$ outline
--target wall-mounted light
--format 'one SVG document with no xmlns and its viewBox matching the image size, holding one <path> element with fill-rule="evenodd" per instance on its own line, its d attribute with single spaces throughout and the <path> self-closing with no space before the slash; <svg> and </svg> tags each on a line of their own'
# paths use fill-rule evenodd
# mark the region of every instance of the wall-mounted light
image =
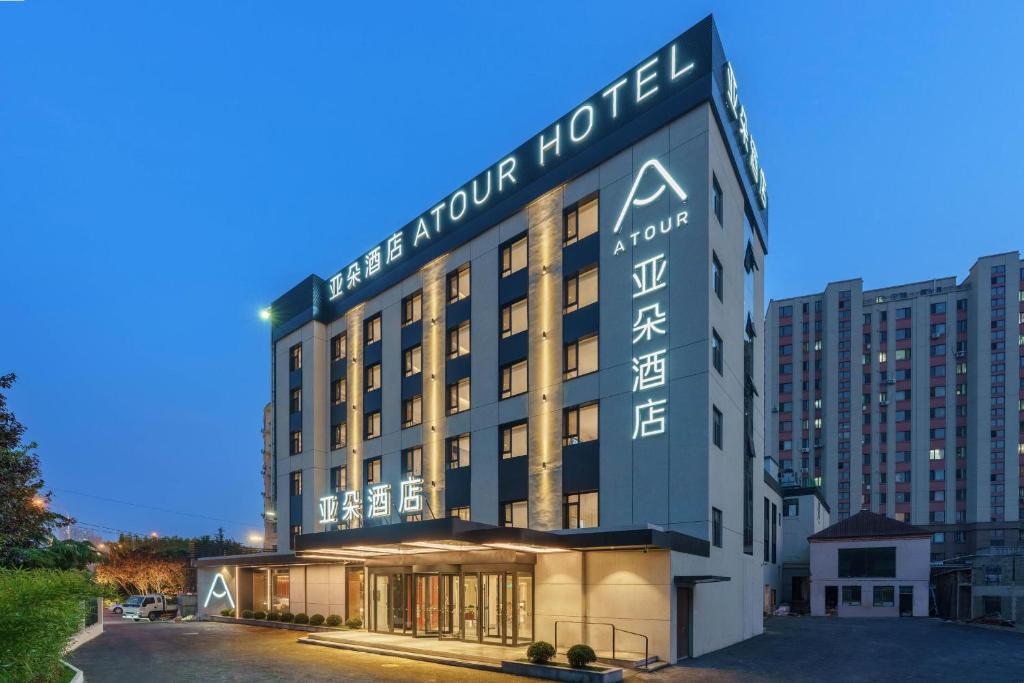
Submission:
<svg viewBox="0 0 1024 683">
<path fill-rule="evenodd" d="M 259 310 L 259 316 L 261 320 L 266 321 L 271 321 L 271 307 L 267 307 Z"/>
</svg>

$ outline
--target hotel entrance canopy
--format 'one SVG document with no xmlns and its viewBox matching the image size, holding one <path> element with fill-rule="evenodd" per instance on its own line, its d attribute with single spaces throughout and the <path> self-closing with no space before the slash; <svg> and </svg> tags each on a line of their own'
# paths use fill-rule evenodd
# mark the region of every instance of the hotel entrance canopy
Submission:
<svg viewBox="0 0 1024 683">
<path fill-rule="evenodd" d="M 668 531 L 652 527 L 629 529 L 554 531 L 542 531 L 525 528 L 503 527 L 453 518 L 337 530 L 299 535 L 295 543 L 296 554 L 304 558 L 362 561 L 379 557 L 444 552 L 465 552 L 495 550 L 509 550 L 537 555 L 572 551 L 637 548 L 670 550 L 705 557 L 709 556 L 709 542 L 674 531 Z"/>
</svg>

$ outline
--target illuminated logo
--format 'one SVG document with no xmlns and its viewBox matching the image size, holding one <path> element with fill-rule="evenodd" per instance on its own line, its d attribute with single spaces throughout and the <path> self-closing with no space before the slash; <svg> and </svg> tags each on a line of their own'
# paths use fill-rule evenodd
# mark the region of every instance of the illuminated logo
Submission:
<svg viewBox="0 0 1024 683">
<path fill-rule="evenodd" d="M 336 495 L 321 497 L 319 500 L 320 524 L 329 524 L 338 522 L 339 502 Z"/>
<path fill-rule="evenodd" d="M 214 577 L 204 603 L 204 608 L 208 606 L 212 598 L 216 598 L 221 599 L 226 597 L 232 609 L 236 607 L 223 575 L 217 572 Z M 216 591 L 219 584 L 222 588 L 221 592 Z"/>
<path fill-rule="evenodd" d="M 401 513 L 405 514 L 416 513 L 421 513 L 423 510 L 423 479 L 420 477 L 411 477 L 401 483 L 401 495 L 399 508 Z"/>
<path fill-rule="evenodd" d="M 742 153 L 747 157 L 745 166 L 750 180 L 757 191 L 759 206 L 763 209 L 767 209 L 767 186 L 766 179 L 763 169 L 760 165 L 757 147 L 749 128 L 746 110 L 739 99 L 738 90 L 738 85 L 734 71 L 730 63 L 726 62 L 724 66 L 724 96 L 726 107 L 730 117 L 735 123 L 735 134 Z"/>
<path fill-rule="evenodd" d="M 636 174 L 634 181 L 613 228 L 613 234 L 619 234 L 628 211 L 632 208 L 649 206 L 663 196 L 669 189 L 682 203 L 687 201 L 688 196 L 678 183 L 657 159 L 651 159 L 644 163 Z M 626 238 L 634 247 L 641 241 L 650 241 L 660 234 L 664 234 L 688 222 L 688 211 L 679 211 L 674 215 L 670 215 L 630 233 Z M 640 188 L 646 176 L 652 176 L 658 180 L 656 188 L 644 195 L 639 194 Z M 625 251 L 624 239 L 620 238 L 616 240 L 612 255 L 617 255 Z"/>
</svg>

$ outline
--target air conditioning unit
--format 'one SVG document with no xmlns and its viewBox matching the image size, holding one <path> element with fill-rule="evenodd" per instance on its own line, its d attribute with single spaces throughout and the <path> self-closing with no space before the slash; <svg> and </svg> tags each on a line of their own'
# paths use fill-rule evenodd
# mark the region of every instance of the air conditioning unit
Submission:
<svg viewBox="0 0 1024 683">
<path fill-rule="evenodd" d="M 801 449 L 801 453 L 805 453 L 803 454 L 809 453 L 809 448 L 805 447 L 802 447 Z"/>
<path fill-rule="evenodd" d="M 778 413 L 779 411 L 779 407 L 780 406 L 776 405 L 772 407 L 771 412 L 774 413 Z"/>
<path fill-rule="evenodd" d="M 891 385 L 895 384 L 896 382 L 896 380 L 891 378 L 886 380 L 886 384 Z"/>
<path fill-rule="evenodd" d="M 963 351 L 958 351 L 956 352 L 955 353 L 955 358 L 960 359 L 965 357 L 967 352 Z"/>
<path fill-rule="evenodd" d="M 931 339 L 933 339 L 933 340 L 942 338 L 945 336 L 944 333 L 932 333 L 931 335 Z"/>
<path fill-rule="evenodd" d="M 888 400 L 880 400 L 879 403 L 880 406 L 888 406 L 889 404 Z"/>
</svg>

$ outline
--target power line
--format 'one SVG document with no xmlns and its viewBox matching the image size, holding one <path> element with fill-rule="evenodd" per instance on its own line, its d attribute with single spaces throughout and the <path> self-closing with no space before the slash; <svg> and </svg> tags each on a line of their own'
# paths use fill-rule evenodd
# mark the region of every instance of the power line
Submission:
<svg viewBox="0 0 1024 683">
<path fill-rule="evenodd" d="M 226 519 L 195 513 L 180 511 L 154 506 L 110 498 L 68 489 L 53 487 L 52 490 L 91 498 L 108 502 L 183 516 L 191 517 L 209 520 L 241 527 L 248 529 L 253 526 L 252 522 L 248 524 Z"/>
</svg>

